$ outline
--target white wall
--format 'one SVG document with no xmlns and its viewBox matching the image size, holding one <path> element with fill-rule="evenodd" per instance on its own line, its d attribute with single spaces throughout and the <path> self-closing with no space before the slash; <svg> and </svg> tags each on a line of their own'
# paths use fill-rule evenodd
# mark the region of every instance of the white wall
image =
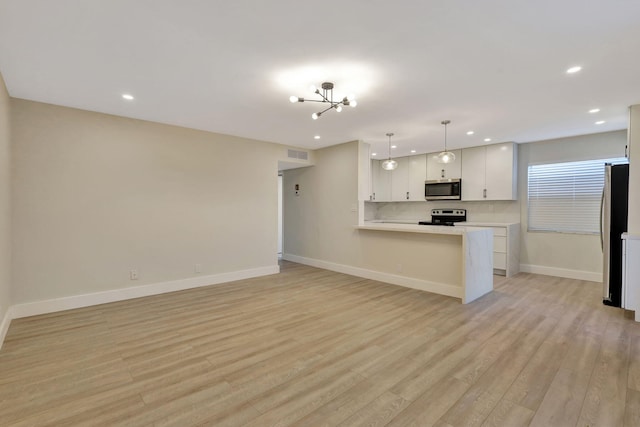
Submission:
<svg viewBox="0 0 640 427">
<path fill-rule="evenodd" d="M 277 161 L 286 156 L 284 146 L 21 100 L 11 99 L 14 171 L 13 204 L 13 268 L 12 303 L 17 304 L 197 277 L 193 266 L 202 264 L 201 277 L 277 265 Z M 130 281 L 130 269 L 138 269 L 140 280 Z"/>
<path fill-rule="evenodd" d="M 0 75 L 0 344 L 1 346 L 4 330 L 8 325 L 8 320 L 4 321 L 11 303 L 10 297 L 11 275 L 11 171 L 10 138 L 10 99 L 1 74 Z"/>
<path fill-rule="evenodd" d="M 527 209 L 527 169 L 530 164 L 597 159 L 601 158 L 624 157 L 626 141 L 626 131 L 617 131 L 522 144 L 519 147 L 519 190 L 521 217 L 521 245 L 520 256 L 524 271 L 572 277 L 579 277 L 600 282 L 602 273 L 602 254 L 599 235 L 590 235 L 538 232 L 528 232 L 527 227 L 528 214 Z"/>
</svg>

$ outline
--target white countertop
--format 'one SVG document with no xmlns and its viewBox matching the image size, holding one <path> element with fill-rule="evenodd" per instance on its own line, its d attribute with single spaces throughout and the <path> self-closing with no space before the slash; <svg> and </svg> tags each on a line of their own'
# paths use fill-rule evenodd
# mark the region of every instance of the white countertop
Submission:
<svg viewBox="0 0 640 427">
<path fill-rule="evenodd" d="M 518 222 L 505 223 L 497 222 L 491 222 L 471 221 L 467 221 L 463 222 L 460 222 L 455 224 L 455 226 L 466 226 L 489 227 L 507 227 L 512 225 L 519 224 Z"/>
<path fill-rule="evenodd" d="M 483 229 L 473 226 L 466 227 L 456 226 L 457 227 L 445 226 L 420 225 L 416 223 L 396 223 L 373 221 L 365 221 L 363 225 L 356 226 L 356 228 L 364 230 L 390 231 L 432 234 L 459 235 Z"/>
</svg>

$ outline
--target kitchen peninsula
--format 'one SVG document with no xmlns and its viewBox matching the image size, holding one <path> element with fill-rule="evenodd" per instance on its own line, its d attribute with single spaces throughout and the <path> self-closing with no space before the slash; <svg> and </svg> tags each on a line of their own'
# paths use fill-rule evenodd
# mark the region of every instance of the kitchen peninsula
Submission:
<svg viewBox="0 0 640 427">
<path fill-rule="evenodd" d="M 493 290 L 493 234 L 491 229 L 487 228 L 458 226 L 453 227 L 368 221 L 364 221 L 356 227 L 359 232 L 362 259 L 371 260 L 370 269 L 381 272 L 388 282 L 425 291 L 461 298 L 463 304 L 469 303 Z"/>
</svg>

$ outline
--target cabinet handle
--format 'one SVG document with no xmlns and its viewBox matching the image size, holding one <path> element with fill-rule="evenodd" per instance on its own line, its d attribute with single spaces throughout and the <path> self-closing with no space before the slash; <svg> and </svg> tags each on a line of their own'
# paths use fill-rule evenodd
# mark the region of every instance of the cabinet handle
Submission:
<svg viewBox="0 0 640 427">
<path fill-rule="evenodd" d="M 442 169 L 441 172 L 441 178 L 445 178 L 445 169 Z"/>
<path fill-rule="evenodd" d="M 483 191 L 483 198 L 486 198 L 487 196 L 487 191 L 485 188 Z"/>
<path fill-rule="evenodd" d="M 410 197 L 409 196 L 409 192 L 406 192 L 406 198 L 408 201 Z"/>
<path fill-rule="evenodd" d="M 376 198 L 375 195 L 375 191 L 372 196 L 372 200 L 376 201 L 375 200 Z"/>
</svg>

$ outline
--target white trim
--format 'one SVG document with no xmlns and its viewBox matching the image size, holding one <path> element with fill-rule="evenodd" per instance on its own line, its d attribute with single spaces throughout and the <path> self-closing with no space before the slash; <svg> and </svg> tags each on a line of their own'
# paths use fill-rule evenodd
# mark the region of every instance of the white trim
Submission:
<svg viewBox="0 0 640 427">
<path fill-rule="evenodd" d="M 14 305 L 10 308 L 11 318 L 19 318 L 90 306 L 112 302 L 160 294 L 194 288 L 207 286 L 239 280 L 280 273 L 279 265 L 274 265 L 238 271 L 171 281 L 99 292 L 94 293 Z"/>
<path fill-rule="evenodd" d="M 13 317 L 13 307 L 9 307 L 6 312 L 5 315 L 0 324 L 0 349 L 1 349 L 4 342 L 4 340 L 8 331 L 11 321 Z"/>
<path fill-rule="evenodd" d="M 520 271 L 522 272 L 553 276 L 573 279 L 597 282 L 602 282 L 602 273 L 567 269 L 535 265 L 520 264 Z"/>
<path fill-rule="evenodd" d="M 289 261 L 346 274 L 415 289 L 458 298 L 462 298 L 463 294 L 462 288 L 458 286 L 434 282 L 370 270 L 316 259 L 308 258 L 290 254 L 283 254 L 283 259 Z"/>
</svg>

